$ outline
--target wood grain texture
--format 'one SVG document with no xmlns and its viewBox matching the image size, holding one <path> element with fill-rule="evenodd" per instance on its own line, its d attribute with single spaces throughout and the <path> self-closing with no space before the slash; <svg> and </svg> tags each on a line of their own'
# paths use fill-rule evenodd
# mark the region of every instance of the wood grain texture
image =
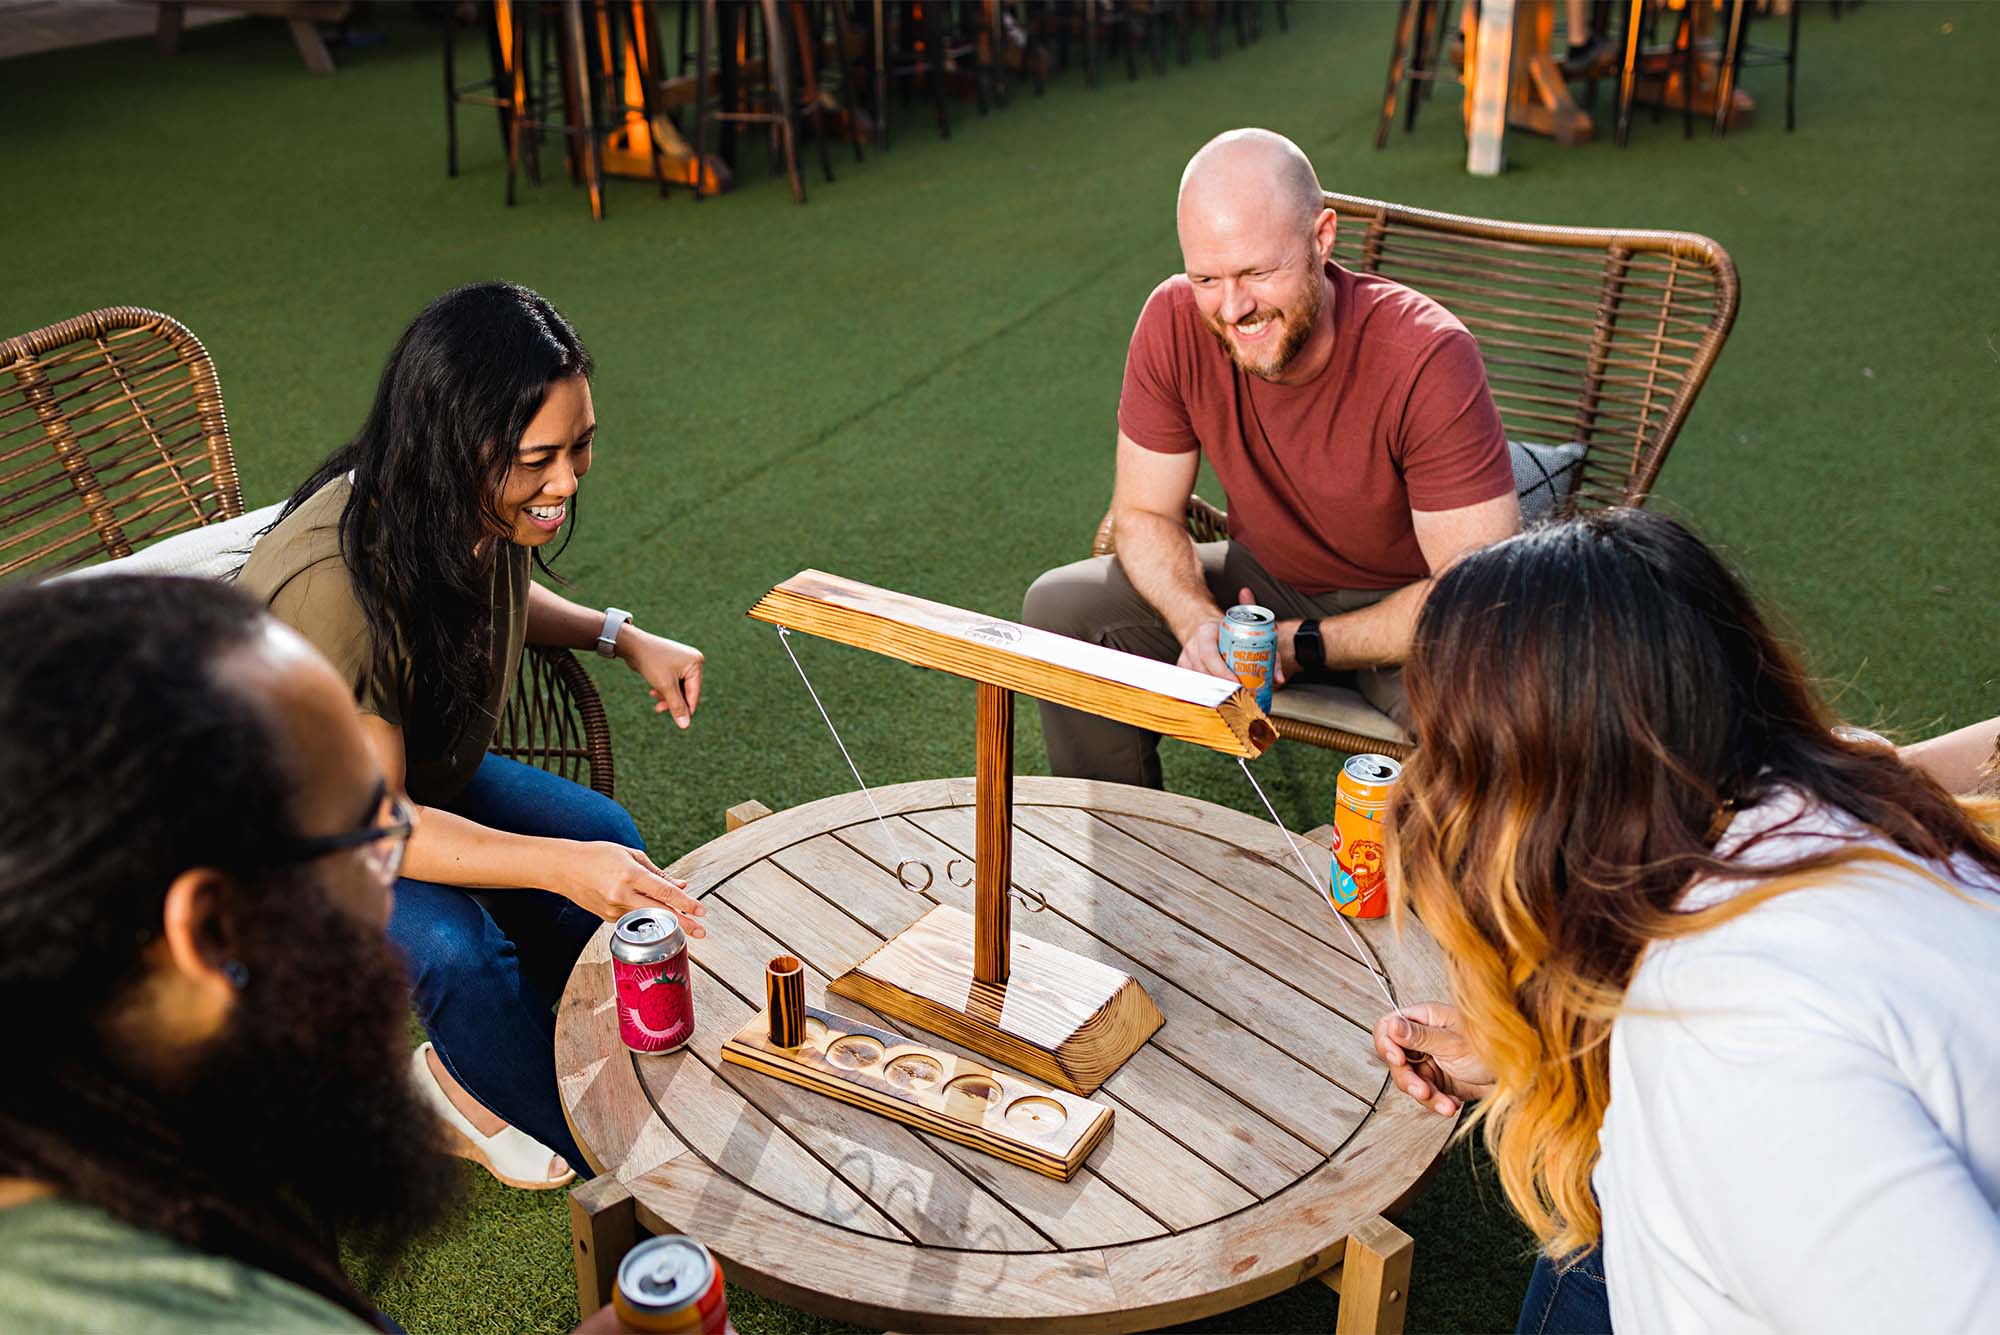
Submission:
<svg viewBox="0 0 2000 1335">
<path fill-rule="evenodd" d="M 1112 1124 L 1110 1107 L 1025 1080 L 991 1066 L 828 1011 L 807 1008 L 802 1043 L 784 1046 L 772 1040 L 768 1014 L 756 1017 L 722 1048 L 724 1059 L 1065 1181 L 1070 1180 Z"/>
<path fill-rule="evenodd" d="M 1407 1301 L 1413 1262 L 1413 1239 L 1388 1220 L 1376 1217 L 1364 1220 L 1349 1236 L 1341 1269 L 1340 1298 L 1336 1318 L 1336 1335 L 1402 1335 L 1407 1314 Z"/>
<path fill-rule="evenodd" d="M 830 989 L 883 1013 L 910 1022 L 1069 1091 L 1087 1096 L 1107 1079 L 1164 1023 L 1159 1010 L 1133 979 L 1098 962 L 1017 933 L 1009 949 L 1013 963 L 1008 982 L 997 987 L 977 980 L 971 949 L 973 922 L 962 910 L 940 905 L 834 981 Z"/>
<path fill-rule="evenodd" d="M 897 861 L 971 856 L 976 846 L 973 780 L 930 780 L 876 791 L 886 829 L 857 792 L 773 814 L 706 844 L 672 866 L 708 905 L 710 936 L 692 944 L 698 1035 L 686 1052 L 636 1061 L 616 1046 L 615 1015 L 591 1007 L 602 948 L 587 950 L 560 1017 L 566 1074 L 590 1067 L 582 1052 L 596 1045 L 595 1079 L 564 1077 L 563 1090 L 595 1101 L 572 1119 L 593 1156 L 617 1161 L 643 1227 L 691 1230 L 717 1251 L 733 1281 L 825 1315 L 892 1330 L 1130 1331 L 1195 1319 L 1265 1296 L 1339 1265 L 1353 1236 L 1419 1180 L 1452 1126 L 1388 1091 L 1363 1030 L 1253 958 L 1271 942 L 1331 971 L 1377 959 L 1409 998 L 1437 995 L 1444 983 L 1436 949 L 1413 921 L 1399 942 L 1387 921 L 1356 924 L 1358 947 L 1302 918 L 1310 897 L 1276 828 L 1235 811 L 1118 785 L 1017 777 L 1013 883 L 1047 895 L 1047 911 L 1014 911 L 1014 953 L 1042 941 L 1141 979 L 1169 1021 L 1096 1097 L 1116 1111 L 1111 1129 L 1069 1183 L 721 1061 L 719 1047 L 758 1015 L 768 959 L 789 952 L 804 962 L 807 1003 L 901 1034 L 906 1026 L 827 995 L 827 981 L 939 904 L 969 913 L 974 891 L 937 877 L 928 896 L 896 883 Z M 1175 905 L 1253 903 L 1271 920 L 1249 935 L 1189 927 L 1155 904 L 1088 865 L 1097 843 L 1167 881 Z M 1088 816 L 1051 822 L 1040 836 L 1022 831 L 1035 812 L 1066 808 Z M 638 1119 L 609 1106 L 616 1089 L 646 1109 Z M 910 1035 L 939 1050 L 971 1055 L 943 1035 Z M 592 1125 L 619 1143 L 592 1144 Z M 688 1077 L 699 1066 L 715 1091 Z"/>
<path fill-rule="evenodd" d="M 772 1045 L 782 1048 L 798 1047 L 806 1038 L 806 1028 L 803 965 L 795 956 L 783 955 L 772 958 L 766 969 L 766 1015 L 768 1022 L 767 1038 Z"/>
<path fill-rule="evenodd" d="M 777 586 L 749 610 L 750 617 L 1114 719 L 1235 756 L 1256 757 L 1276 741 L 1276 729 L 1239 684 L 1033 628 L 808 569 Z"/>
<path fill-rule="evenodd" d="M 1010 965 L 1010 905 L 1012 829 L 1012 792 L 1014 772 L 1014 693 L 982 682 L 977 686 L 975 775 L 978 834 L 976 845 L 973 974 L 976 982 L 996 986 L 1007 983 Z"/>
</svg>

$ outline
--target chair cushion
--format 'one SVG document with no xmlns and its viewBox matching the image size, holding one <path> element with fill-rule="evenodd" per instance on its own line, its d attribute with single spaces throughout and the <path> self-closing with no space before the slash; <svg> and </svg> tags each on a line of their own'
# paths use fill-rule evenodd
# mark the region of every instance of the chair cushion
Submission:
<svg viewBox="0 0 2000 1335">
<path fill-rule="evenodd" d="M 73 570 L 52 578 L 85 578 L 108 574 L 174 574 L 234 581 L 261 532 L 275 523 L 283 506 L 282 501 L 232 519 L 168 536 L 126 557 Z"/>
<path fill-rule="evenodd" d="M 1551 518 L 1574 488 L 1587 448 L 1582 442 L 1548 445 L 1509 440 L 1508 444 L 1523 528 Z"/>
<path fill-rule="evenodd" d="M 1276 717 L 1343 730 L 1374 738 L 1408 744 L 1414 739 L 1390 717 L 1373 706 L 1356 690 L 1330 684 L 1308 683 L 1284 687 L 1274 694 L 1272 713 Z"/>
</svg>

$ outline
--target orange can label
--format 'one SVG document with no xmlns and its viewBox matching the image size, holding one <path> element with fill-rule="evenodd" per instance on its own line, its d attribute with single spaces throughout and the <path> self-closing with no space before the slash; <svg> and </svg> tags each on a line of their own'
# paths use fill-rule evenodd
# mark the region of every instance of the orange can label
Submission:
<svg viewBox="0 0 2000 1335">
<path fill-rule="evenodd" d="M 1336 782 L 1333 855 L 1328 888 L 1329 903 L 1338 911 L 1350 917 L 1373 918 L 1385 916 L 1388 908 L 1384 862 L 1385 820 L 1394 785 L 1401 775 L 1401 763 L 1389 757 L 1373 754 L 1352 756 L 1344 765 Z"/>
</svg>

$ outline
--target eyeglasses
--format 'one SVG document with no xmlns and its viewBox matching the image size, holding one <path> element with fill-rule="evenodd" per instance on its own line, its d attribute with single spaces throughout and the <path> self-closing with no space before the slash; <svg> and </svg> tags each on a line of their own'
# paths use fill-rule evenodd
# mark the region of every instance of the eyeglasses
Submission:
<svg viewBox="0 0 2000 1335">
<path fill-rule="evenodd" d="M 291 840 L 286 846 L 282 860 L 287 863 L 309 862 L 334 852 L 364 847 L 363 863 L 386 885 L 393 883 L 399 874 L 409 840 L 417 824 L 417 812 L 401 797 L 388 793 L 385 783 L 377 788 L 374 805 L 378 810 L 386 806 L 387 821 L 340 834 Z"/>
</svg>

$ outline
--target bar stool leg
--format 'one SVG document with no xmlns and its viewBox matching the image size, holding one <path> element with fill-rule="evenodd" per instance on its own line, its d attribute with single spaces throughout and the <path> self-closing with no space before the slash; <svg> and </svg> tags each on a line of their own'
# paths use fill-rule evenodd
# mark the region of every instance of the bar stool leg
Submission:
<svg viewBox="0 0 2000 1335">
<path fill-rule="evenodd" d="M 1398 89 L 1404 74 L 1405 54 L 1413 27 L 1418 0 L 1400 0 L 1384 97 L 1375 140 L 1376 150 L 1385 149 L 1395 114 Z"/>
<path fill-rule="evenodd" d="M 778 0 L 760 0 L 760 8 L 764 18 L 766 37 L 766 54 L 773 99 L 779 112 L 776 124 L 795 203 L 802 204 L 807 200 L 797 159 L 796 130 L 797 110 L 793 97 L 784 30 L 777 9 Z"/>
</svg>

